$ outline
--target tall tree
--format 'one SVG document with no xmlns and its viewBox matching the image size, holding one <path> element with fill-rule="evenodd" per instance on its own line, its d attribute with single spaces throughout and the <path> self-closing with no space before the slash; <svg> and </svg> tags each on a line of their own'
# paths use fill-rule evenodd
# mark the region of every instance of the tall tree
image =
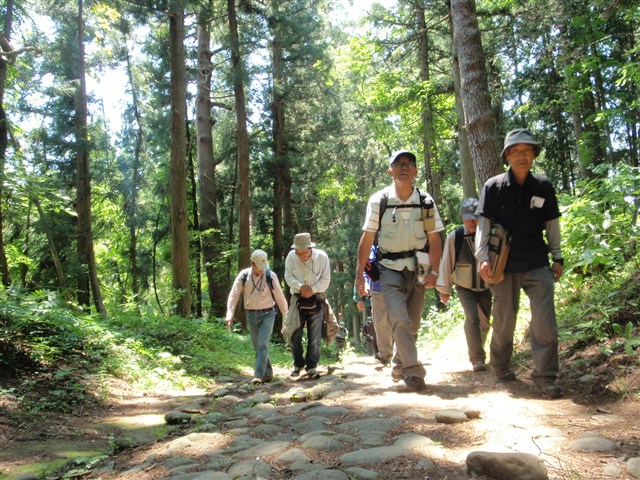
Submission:
<svg viewBox="0 0 640 480">
<path fill-rule="evenodd" d="M 422 144 L 424 152 L 425 162 L 425 172 L 427 183 L 427 189 L 433 196 L 437 204 L 440 204 L 441 197 L 440 188 L 439 170 L 436 166 L 437 162 L 438 152 L 436 141 L 436 134 L 433 115 L 434 108 L 430 88 L 427 88 L 427 92 L 423 93 L 421 105 L 422 133 Z M 425 8 L 421 5 L 416 5 L 415 12 L 419 50 L 419 62 L 420 80 L 425 85 L 429 85 L 431 81 L 430 48 L 429 37 L 425 15 Z"/>
<path fill-rule="evenodd" d="M 11 284 L 11 278 L 4 243 L 4 215 L 3 211 L 4 197 L 4 178 L 6 159 L 6 153 L 8 148 L 9 130 L 8 121 L 4 105 L 4 96 L 7 78 L 7 66 L 11 58 L 4 54 L 12 54 L 12 50 L 10 43 L 13 21 L 13 12 L 14 4 L 13 0 L 7 0 L 6 8 L 4 19 L 3 32 L 0 32 L 0 71 L 0 276 L 3 285 L 7 286 Z"/>
<path fill-rule="evenodd" d="M 202 248 L 203 262 L 208 283 L 208 291 L 211 304 L 211 314 L 222 315 L 226 297 L 224 289 L 225 284 L 221 275 L 216 274 L 216 267 L 221 257 L 221 234 L 217 203 L 218 190 L 216 176 L 216 167 L 218 163 L 214 157 L 212 131 L 214 120 L 212 116 L 211 85 L 212 67 L 211 58 L 209 24 L 209 16 L 202 10 L 198 15 L 198 59 L 196 115 L 197 149 L 199 191 L 200 233 Z"/>
<path fill-rule="evenodd" d="M 477 17 L 475 0 L 451 0 L 451 11 L 454 34 L 454 44 L 457 52 L 460 69 L 461 86 L 460 86 L 465 118 L 464 124 L 469 138 L 469 146 L 474 163 L 476 177 L 479 185 L 483 185 L 486 180 L 500 172 L 500 153 L 499 142 L 488 87 L 485 59 Z"/>
<path fill-rule="evenodd" d="M 80 267 L 78 273 L 78 300 L 81 305 L 89 306 L 89 286 L 92 293 L 95 309 L 105 317 L 106 312 L 99 282 L 95 258 L 91 212 L 91 199 L 89 147 L 87 115 L 87 96 L 85 64 L 83 0 L 78 0 L 77 31 L 77 40 L 78 62 L 77 67 L 78 77 L 74 99 L 76 127 L 76 184 L 77 196 L 76 200 L 77 222 L 77 253 Z"/>
<path fill-rule="evenodd" d="M 172 0 L 170 5 L 169 18 L 171 81 L 171 117 L 170 121 L 171 143 L 170 195 L 170 217 L 172 272 L 172 286 L 176 297 L 175 308 L 175 313 L 185 317 L 191 314 L 191 296 L 189 265 L 188 212 L 186 194 L 186 72 L 184 44 L 184 5 L 183 0 Z"/>
<path fill-rule="evenodd" d="M 247 124 L 246 102 L 244 88 L 244 71 L 241 53 L 235 3 L 235 0 L 227 0 L 231 53 L 231 73 L 233 80 L 233 86 L 235 102 L 236 128 L 236 138 L 238 173 L 237 179 L 238 191 L 238 229 L 240 253 L 239 258 L 239 266 L 249 265 L 250 255 L 250 202 L 249 195 L 250 177 L 249 154 L 249 142 Z"/>
</svg>

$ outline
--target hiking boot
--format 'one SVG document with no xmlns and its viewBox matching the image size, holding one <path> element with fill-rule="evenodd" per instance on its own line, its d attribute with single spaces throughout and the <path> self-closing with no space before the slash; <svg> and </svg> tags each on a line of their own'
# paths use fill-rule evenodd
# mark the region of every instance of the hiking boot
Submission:
<svg viewBox="0 0 640 480">
<path fill-rule="evenodd" d="M 562 397 L 563 395 L 561 388 L 555 384 L 553 380 L 549 378 L 542 378 L 534 380 L 534 384 L 543 397 L 550 399 L 554 399 Z"/>
<path fill-rule="evenodd" d="M 395 383 L 400 382 L 398 381 L 403 380 L 403 377 L 401 371 L 396 371 L 392 369 L 391 374 L 392 381 Z"/>
<path fill-rule="evenodd" d="M 255 377 L 254 379 L 253 377 L 252 384 L 255 385 L 259 385 L 263 384 L 263 380 L 261 378 Z"/>
<path fill-rule="evenodd" d="M 263 382 L 266 383 L 268 383 L 272 381 L 273 380 L 273 376 L 266 376 L 263 378 Z"/>
<path fill-rule="evenodd" d="M 500 371 L 496 371 L 496 378 L 500 381 L 514 381 L 516 380 L 516 376 L 512 371 L 508 370 L 504 370 Z"/>
<path fill-rule="evenodd" d="M 295 367 L 291 373 L 290 376 L 293 377 L 298 377 L 300 374 L 300 368 L 296 367 Z"/>
<path fill-rule="evenodd" d="M 412 390 L 419 391 L 424 390 L 426 389 L 426 385 L 424 379 L 419 377 L 413 376 L 409 376 L 403 379 L 407 387 Z"/>
<path fill-rule="evenodd" d="M 483 361 L 477 361 L 479 362 L 474 362 L 472 368 L 473 372 L 483 372 L 487 370 L 487 366 L 485 362 Z"/>
<path fill-rule="evenodd" d="M 315 368 L 312 368 L 307 370 L 307 375 L 309 379 L 316 379 L 320 377 L 320 375 Z"/>
</svg>

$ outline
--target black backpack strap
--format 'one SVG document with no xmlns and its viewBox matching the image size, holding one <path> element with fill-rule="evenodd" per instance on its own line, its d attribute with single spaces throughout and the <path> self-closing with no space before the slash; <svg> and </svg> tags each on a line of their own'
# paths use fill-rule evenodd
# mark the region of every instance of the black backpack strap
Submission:
<svg viewBox="0 0 640 480">
<path fill-rule="evenodd" d="M 273 281 L 271 274 L 271 271 L 268 267 L 265 272 L 266 272 L 266 280 L 270 290 L 271 295 L 274 301 L 275 301 L 275 297 L 273 291 L 274 290 Z M 248 271 L 245 271 L 241 278 L 242 284 L 244 288 L 244 286 L 248 277 Z"/>
<path fill-rule="evenodd" d="M 274 291 L 273 280 L 271 275 L 271 271 L 268 267 L 266 270 L 266 275 L 267 283 L 269 287 L 273 300 L 275 301 L 275 297 L 273 291 Z"/>
<path fill-rule="evenodd" d="M 378 230 L 379 231 L 380 231 L 382 219 L 387 207 L 388 203 L 389 192 L 388 189 L 385 189 L 381 197 L 379 207 Z M 377 242 L 377 234 L 376 236 L 376 244 Z"/>
<path fill-rule="evenodd" d="M 463 244 L 464 236 L 464 226 L 459 226 L 455 231 L 455 263 L 457 264 Z"/>
</svg>

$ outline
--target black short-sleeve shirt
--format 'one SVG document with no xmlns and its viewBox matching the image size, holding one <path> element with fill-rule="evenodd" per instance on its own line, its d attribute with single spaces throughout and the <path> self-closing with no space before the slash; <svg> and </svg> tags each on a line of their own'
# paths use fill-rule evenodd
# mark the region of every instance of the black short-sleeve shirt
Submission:
<svg viewBox="0 0 640 480">
<path fill-rule="evenodd" d="M 560 217 L 557 199 L 553 185 L 544 177 L 540 175 L 529 173 L 523 185 L 518 185 L 510 169 L 505 173 L 491 178 L 484 185 L 477 212 L 493 222 L 501 224 L 506 227 L 511 236 L 511 248 L 505 270 L 513 273 L 524 272 L 549 265 L 548 253 L 549 249 L 543 237 L 544 223 Z"/>
</svg>

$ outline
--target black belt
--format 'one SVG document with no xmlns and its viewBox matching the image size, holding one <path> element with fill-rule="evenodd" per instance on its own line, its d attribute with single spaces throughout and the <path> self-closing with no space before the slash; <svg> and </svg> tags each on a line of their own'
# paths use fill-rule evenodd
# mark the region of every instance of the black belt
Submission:
<svg viewBox="0 0 640 480">
<path fill-rule="evenodd" d="M 415 250 L 410 250 L 412 251 L 392 252 L 383 252 L 385 253 L 380 252 L 379 254 L 379 258 L 382 259 L 395 260 L 413 257 L 415 254 Z"/>
<path fill-rule="evenodd" d="M 271 310 L 275 307 L 272 307 L 263 309 L 248 310 L 248 311 L 259 312 L 266 312 Z"/>
</svg>

